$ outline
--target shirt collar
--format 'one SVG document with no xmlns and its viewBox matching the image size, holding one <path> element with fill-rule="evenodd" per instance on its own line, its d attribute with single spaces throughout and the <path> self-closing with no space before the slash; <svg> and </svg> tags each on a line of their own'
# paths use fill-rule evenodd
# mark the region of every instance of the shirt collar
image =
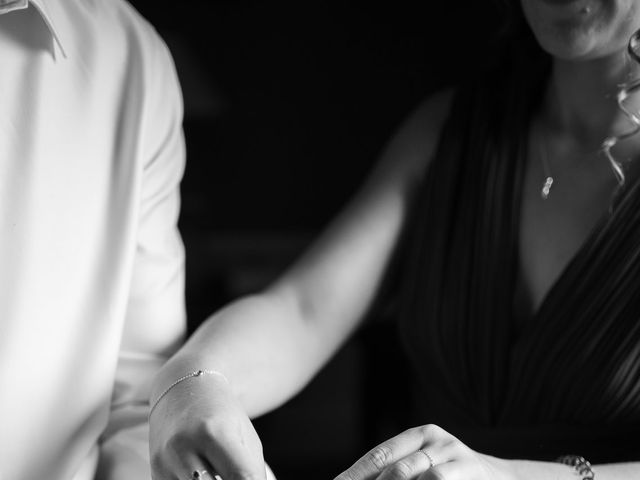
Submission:
<svg viewBox="0 0 640 480">
<path fill-rule="evenodd" d="M 56 12 L 55 5 L 52 6 L 50 0 L 0 0 L 0 15 L 6 13 L 16 10 L 25 9 L 31 4 L 38 11 L 49 30 L 62 54 L 62 56 L 66 58 L 66 52 L 63 43 L 64 43 L 59 28 L 56 27 Z"/>
</svg>

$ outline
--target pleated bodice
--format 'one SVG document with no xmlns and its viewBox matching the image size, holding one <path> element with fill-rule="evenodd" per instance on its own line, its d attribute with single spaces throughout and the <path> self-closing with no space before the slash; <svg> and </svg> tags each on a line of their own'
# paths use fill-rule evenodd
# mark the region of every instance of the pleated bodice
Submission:
<svg viewBox="0 0 640 480">
<path fill-rule="evenodd" d="M 460 87 L 432 164 L 417 190 L 405 237 L 401 286 L 401 332 L 426 393 L 420 409 L 422 423 L 440 423 L 477 450 L 509 457 L 546 458 L 577 452 L 595 461 L 640 459 L 640 338 L 640 185 L 629 185 L 620 196 L 613 212 L 601 220 L 549 291 L 539 309 L 518 329 L 513 308 L 519 269 L 518 237 L 529 124 L 542 88 L 542 75 L 521 80 L 516 69 Z"/>
</svg>

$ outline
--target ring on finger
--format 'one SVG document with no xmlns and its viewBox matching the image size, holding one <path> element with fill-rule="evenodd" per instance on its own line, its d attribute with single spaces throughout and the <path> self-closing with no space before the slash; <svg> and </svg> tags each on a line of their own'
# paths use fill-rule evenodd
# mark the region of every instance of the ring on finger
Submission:
<svg viewBox="0 0 640 480">
<path fill-rule="evenodd" d="M 429 461 L 430 465 L 429 468 L 433 468 L 435 465 L 436 467 L 436 463 L 431 455 L 424 449 L 419 449 L 419 452 L 425 455 Z"/>
<path fill-rule="evenodd" d="M 191 475 L 190 480 L 200 480 L 204 478 L 208 473 L 206 470 L 194 470 Z"/>
</svg>

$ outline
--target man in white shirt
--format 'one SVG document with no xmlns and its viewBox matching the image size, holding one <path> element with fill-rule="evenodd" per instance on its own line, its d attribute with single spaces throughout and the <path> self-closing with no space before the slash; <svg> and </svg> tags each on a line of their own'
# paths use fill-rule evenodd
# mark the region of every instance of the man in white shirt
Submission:
<svg viewBox="0 0 640 480">
<path fill-rule="evenodd" d="M 184 166 L 181 96 L 170 54 L 153 29 L 123 0 L 0 0 L 0 480 L 117 480 L 150 479 L 147 448 L 148 383 L 156 370 L 181 342 L 185 329 L 183 296 L 184 250 L 176 226 L 179 207 L 179 183 Z"/>
</svg>

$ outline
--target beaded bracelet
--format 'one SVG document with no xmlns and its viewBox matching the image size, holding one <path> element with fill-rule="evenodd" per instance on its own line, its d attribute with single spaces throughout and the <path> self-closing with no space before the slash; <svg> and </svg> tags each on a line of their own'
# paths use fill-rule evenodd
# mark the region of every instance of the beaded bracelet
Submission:
<svg viewBox="0 0 640 480">
<path fill-rule="evenodd" d="M 227 377 L 219 371 L 213 370 L 198 370 L 189 373 L 181 377 L 176 380 L 165 389 L 157 398 L 153 404 L 149 412 L 149 418 L 153 412 L 158 404 L 167 393 L 176 386 L 182 382 L 188 379 L 195 377 L 199 377 L 205 374 L 213 375 L 221 377 L 226 383 L 229 383 Z"/>
<path fill-rule="evenodd" d="M 583 457 L 576 455 L 566 455 L 559 457 L 556 461 L 563 464 L 573 467 L 578 474 L 582 477 L 582 480 L 594 480 L 595 474 L 590 463 Z"/>
</svg>

